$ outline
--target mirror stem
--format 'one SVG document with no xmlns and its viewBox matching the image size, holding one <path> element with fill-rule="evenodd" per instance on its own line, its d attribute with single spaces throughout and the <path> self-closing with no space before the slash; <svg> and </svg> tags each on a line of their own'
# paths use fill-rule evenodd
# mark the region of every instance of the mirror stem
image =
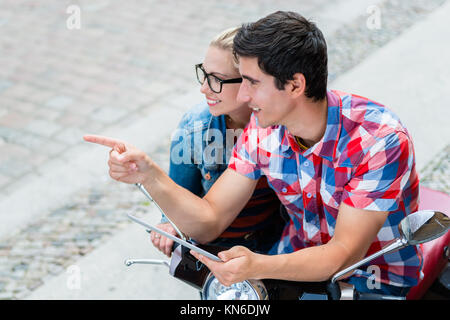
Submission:
<svg viewBox="0 0 450 320">
<path fill-rule="evenodd" d="M 170 223 L 180 237 L 182 239 L 186 241 L 189 240 L 184 235 L 172 221 L 167 216 L 159 206 L 150 195 L 142 184 L 138 183 L 135 184 L 142 192 L 158 209 L 162 214 L 164 214 L 169 223 Z"/>
<path fill-rule="evenodd" d="M 399 239 L 396 239 L 391 243 L 379 251 L 371 255 L 341 271 L 334 275 L 331 281 L 333 283 L 340 279 L 339 278 L 362 265 L 363 265 L 374 259 L 386 254 L 400 249 L 407 246 L 408 244 L 406 239 L 402 238 L 397 238 Z"/>
</svg>

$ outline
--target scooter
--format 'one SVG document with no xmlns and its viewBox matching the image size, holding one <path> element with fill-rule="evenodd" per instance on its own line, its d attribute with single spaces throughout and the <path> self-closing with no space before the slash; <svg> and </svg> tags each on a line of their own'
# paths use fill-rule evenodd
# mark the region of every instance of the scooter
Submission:
<svg viewBox="0 0 450 320">
<path fill-rule="evenodd" d="M 180 237 L 174 236 L 163 231 L 130 214 L 127 216 L 133 221 L 145 227 L 148 232 L 156 232 L 173 240 L 174 244 L 170 261 L 149 259 L 129 259 L 125 261 L 125 265 L 130 266 L 134 264 L 153 264 L 164 265 L 169 268 L 169 274 L 199 290 L 201 298 L 205 300 L 349 300 L 392 300 L 421 299 L 431 287 L 438 287 L 440 292 L 434 293 L 434 298 L 450 299 L 449 276 L 448 272 L 441 274 L 447 265 L 450 255 L 449 249 L 450 237 L 450 218 L 442 212 L 434 210 L 421 210 L 405 217 L 398 226 L 400 237 L 395 239 L 381 250 L 342 270 L 333 276 L 330 280 L 321 282 L 301 282 L 272 279 L 255 280 L 251 279 L 234 284 L 228 287 L 221 284 L 214 276 L 209 269 L 188 252 L 193 250 L 214 260 L 221 261 L 217 256 L 218 252 L 228 249 L 226 248 L 194 243 L 185 237 L 170 219 L 169 220 Z M 411 245 L 421 245 L 423 252 L 424 262 L 422 270 L 424 274 L 417 285 L 411 289 L 406 298 L 370 293 L 364 293 L 356 291 L 353 285 L 343 281 L 351 272 L 378 257 Z M 145 195 L 163 213 L 161 209 L 141 184 L 136 185 Z"/>
</svg>

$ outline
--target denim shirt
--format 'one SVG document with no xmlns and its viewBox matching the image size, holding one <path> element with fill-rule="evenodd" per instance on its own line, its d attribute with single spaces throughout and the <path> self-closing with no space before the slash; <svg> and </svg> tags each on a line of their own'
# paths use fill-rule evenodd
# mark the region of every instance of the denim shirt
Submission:
<svg viewBox="0 0 450 320">
<path fill-rule="evenodd" d="M 234 145 L 234 141 L 230 140 L 227 145 L 226 135 L 227 131 L 225 119 L 224 115 L 216 117 L 209 112 L 209 108 L 206 101 L 195 106 L 185 113 L 175 131 L 172 135 L 170 151 L 170 159 L 169 176 L 175 182 L 200 197 L 204 196 L 219 177 L 227 168 L 231 152 Z M 161 222 L 167 222 L 164 214 Z"/>
</svg>

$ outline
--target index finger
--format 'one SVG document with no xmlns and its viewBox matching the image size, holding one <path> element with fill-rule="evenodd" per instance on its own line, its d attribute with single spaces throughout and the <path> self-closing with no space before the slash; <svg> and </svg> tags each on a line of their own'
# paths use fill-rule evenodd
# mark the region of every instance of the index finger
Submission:
<svg viewBox="0 0 450 320">
<path fill-rule="evenodd" d="M 123 144 L 123 142 L 119 140 L 104 136 L 94 135 L 84 135 L 83 138 L 85 141 L 102 145 L 113 148 L 117 145 L 119 144 Z"/>
<path fill-rule="evenodd" d="M 220 264 L 224 263 L 222 262 L 217 262 L 199 253 L 192 250 L 190 250 L 190 254 L 196 258 L 198 260 L 205 265 L 212 271 Z"/>
</svg>

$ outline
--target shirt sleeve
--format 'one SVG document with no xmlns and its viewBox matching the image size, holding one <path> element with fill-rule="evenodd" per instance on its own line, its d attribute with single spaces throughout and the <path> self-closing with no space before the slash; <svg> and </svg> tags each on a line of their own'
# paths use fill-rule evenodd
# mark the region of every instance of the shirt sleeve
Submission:
<svg viewBox="0 0 450 320">
<path fill-rule="evenodd" d="M 409 181 L 414 165 L 414 152 L 412 142 L 408 136 L 402 132 L 395 132 L 381 139 L 372 146 L 364 156 L 361 162 L 356 169 L 354 176 L 344 188 L 342 200 L 346 204 L 356 208 L 368 210 L 381 211 L 393 211 L 398 210 L 403 191 L 409 185 Z"/>
<path fill-rule="evenodd" d="M 249 123 L 239 138 L 233 149 L 228 168 L 232 169 L 238 173 L 254 180 L 258 180 L 262 176 L 261 170 L 258 164 L 258 131 L 253 114 Z"/>
</svg>

